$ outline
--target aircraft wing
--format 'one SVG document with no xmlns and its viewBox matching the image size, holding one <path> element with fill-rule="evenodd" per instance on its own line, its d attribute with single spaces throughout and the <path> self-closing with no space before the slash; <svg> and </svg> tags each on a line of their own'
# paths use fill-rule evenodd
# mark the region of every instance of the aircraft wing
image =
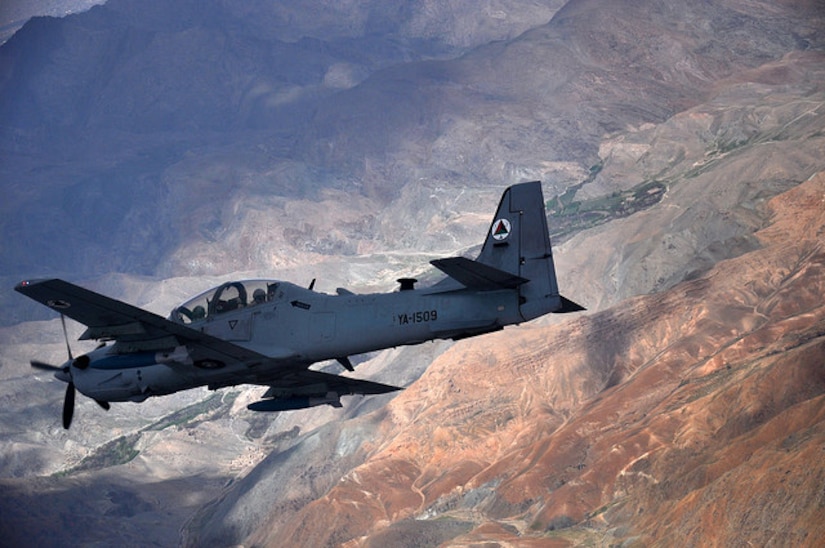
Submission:
<svg viewBox="0 0 825 548">
<path fill-rule="evenodd" d="M 228 363 L 243 362 L 251 365 L 273 360 L 272 356 L 266 356 L 166 319 L 153 313 L 123 302 L 105 296 L 59 279 L 22 281 L 15 290 L 87 326 L 80 340 L 99 339 L 117 340 L 126 352 L 137 352 L 169 349 L 184 345 L 191 347 L 196 358 L 218 360 Z M 278 359 L 288 359 L 288 355 L 274 357 Z"/>
<path fill-rule="evenodd" d="M 371 381 L 364 380 L 308 369 L 301 369 L 282 373 L 276 373 L 277 378 L 255 384 L 263 384 L 270 385 L 270 389 L 263 397 L 276 397 L 285 395 L 316 394 L 335 392 L 340 395 L 359 394 L 370 395 L 381 394 L 399 390 L 403 388 Z"/>
</svg>

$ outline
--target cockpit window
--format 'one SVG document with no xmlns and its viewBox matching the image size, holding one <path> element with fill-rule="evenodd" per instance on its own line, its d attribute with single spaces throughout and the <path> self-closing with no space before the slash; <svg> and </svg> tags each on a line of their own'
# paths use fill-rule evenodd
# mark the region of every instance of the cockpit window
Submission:
<svg viewBox="0 0 825 548">
<path fill-rule="evenodd" d="M 232 282 L 223 285 L 217 289 L 210 303 L 212 307 L 209 314 L 220 314 L 245 307 L 247 303 L 247 290 L 241 282 Z"/>
<path fill-rule="evenodd" d="M 262 305 L 273 301 L 277 298 L 278 282 L 267 280 L 249 280 L 243 281 L 228 282 L 201 294 L 175 308 L 170 315 L 170 319 L 179 323 L 187 324 L 199 322 L 223 314 L 248 307 Z"/>
</svg>

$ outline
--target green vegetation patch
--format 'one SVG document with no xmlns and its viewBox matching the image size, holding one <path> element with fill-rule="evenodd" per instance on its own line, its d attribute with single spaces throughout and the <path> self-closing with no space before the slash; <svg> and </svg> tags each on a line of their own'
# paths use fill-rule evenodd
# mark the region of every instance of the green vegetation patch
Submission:
<svg viewBox="0 0 825 548">
<path fill-rule="evenodd" d="M 99 447 L 75 466 L 66 470 L 57 473 L 55 476 L 67 476 L 74 473 L 89 470 L 95 470 L 127 463 L 135 458 L 140 453 L 135 447 L 140 437 L 140 432 L 117 438 Z"/>
<path fill-rule="evenodd" d="M 216 411 L 225 404 L 231 405 L 238 396 L 239 392 L 234 391 L 223 395 L 216 393 L 205 399 L 175 412 L 150 425 L 131 434 L 119 437 L 98 447 L 89 455 L 81 460 L 77 465 L 55 473 L 54 476 L 61 477 L 88 470 L 96 470 L 128 463 L 140 454 L 135 447 L 143 432 L 153 430 L 157 431 L 176 426 L 194 426 L 200 421 L 205 419 L 204 415 L 208 415 Z"/>
<path fill-rule="evenodd" d="M 164 417 L 157 422 L 145 428 L 145 430 L 162 430 L 176 426 L 192 425 L 199 416 L 215 411 L 223 405 L 224 401 L 220 394 L 216 393 L 206 399 L 184 408 Z M 237 397 L 237 393 L 232 393 L 227 398 L 230 404 Z"/>
<path fill-rule="evenodd" d="M 578 232 L 619 218 L 626 217 L 657 204 L 664 196 L 667 190 L 667 185 L 660 181 L 648 181 L 628 190 L 615 192 L 608 196 L 579 201 L 575 200 L 576 193 L 587 181 L 566 190 L 564 194 L 555 197 L 547 202 L 551 238 L 557 241 L 566 239 Z"/>
</svg>

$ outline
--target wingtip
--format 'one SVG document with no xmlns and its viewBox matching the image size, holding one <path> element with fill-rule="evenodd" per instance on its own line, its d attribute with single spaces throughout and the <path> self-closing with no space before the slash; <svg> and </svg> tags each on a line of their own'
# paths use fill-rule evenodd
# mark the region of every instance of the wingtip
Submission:
<svg viewBox="0 0 825 548">
<path fill-rule="evenodd" d="M 37 282 L 37 280 L 28 280 L 28 279 L 22 281 L 15 285 L 14 290 L 15 288 L 15 291 L 21 292 L 25 290 L 25 288 L 29 287 Z"/>
<path fill-rule="evenodd" d="M 19 292 L 24 292 L 28 288 L 42 283 L 51 280 L 51 278 L 36 278 L 34 279 L 29 279 L 23 280 L 16 285 L 14 289 Z"/>
</svg>

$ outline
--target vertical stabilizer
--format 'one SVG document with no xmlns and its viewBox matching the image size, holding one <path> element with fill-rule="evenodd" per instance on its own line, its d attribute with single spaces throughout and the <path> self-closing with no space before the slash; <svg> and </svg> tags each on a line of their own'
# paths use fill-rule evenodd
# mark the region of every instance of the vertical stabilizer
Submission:
<svg viewBox="0 0 825 548">
<path fill-rule="evenodd" d="M 559 295 L 547 224 L 544 200 L 540 181 L 512 185 L 504 193 L 477 261 L 529 281 L 520 285 L 520 312 L 525 321 L 550 312 L 564 312 L 583 309 Z"/>
</svg>

